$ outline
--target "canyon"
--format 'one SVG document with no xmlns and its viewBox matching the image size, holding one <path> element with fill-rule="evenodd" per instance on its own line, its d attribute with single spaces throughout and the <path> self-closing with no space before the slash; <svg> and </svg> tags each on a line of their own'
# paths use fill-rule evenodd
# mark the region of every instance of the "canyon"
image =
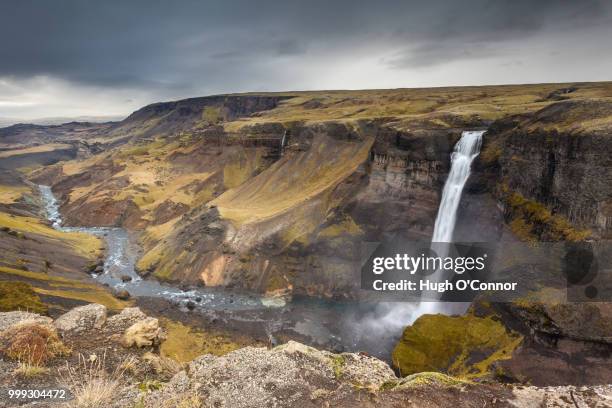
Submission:
<svg viewBox="0 0 612 408">
<path fill-rule="evenodd" d="M 464 131 L 485 132 L 479 157 L 475 157 L 458 203 L 453 239 L 458 242 L 492 242 L 506 249 L 517 243 L 582 243 L 601 247 L 599 283 L 606 282 L 607 241 L 612 235 L 612 86 L 611 82 L 414 89 L 268 93 L 223 95 L 152 104 L 135 112 L 122 121 L 98 124 L 78 123 L 51 126 L 21 125 L 0 129 L 0 209 L 1 281 L 20 280 L 31 284 L 56 313 L 81 302 L 105 303 L 112 310 L 121 310 L 129 300 L 117 299 L 85 272 L 101 273 L 110 241 L 76 231 L 58 231 L 49 223 L 38 184 L 48 186 L 57 199 L 63 226 L 121 228 L 132 243 L 136 277 L 194 294 L 181 304 L 185 308 L 201 293 L 218 289 L 232 293 L 232 306 L 255 299 L 287 305 L 290 314 L 300 315 L 300 300 L 327 302 L 349 308 L 375 300 L 361 289 L 361 267 L 372 249 L 386 242 L 430 242 L 451 163 L 450 156 Z M 603 291 L 596 302 L 567 302 L 567 281 L 554 280 L 548 273 L 524 265 L 520 256 L 509 252 L 501 257 L 499 274 L 513 273 L 529 288 L 521 297 L 503 303 L 483 294 L 476 297 L 465 314 L 411 316 L 411 308 L 393 315 L 395 332 L 367 344 L 394 343 L 393 355 L 385 357 L 403 375 L 437 370 L 460 378 L 539 385 L 602 384 L 612 374 L 612 304 Z M 347 324 L 363 334 L 381 326 L 369 326 L 363 315 Z M 384 321 L 390 314 L 376 310 L 371 319 Z M 86 296 L 74 290 L 79 282 L 85 286 Z"/>
</svg>

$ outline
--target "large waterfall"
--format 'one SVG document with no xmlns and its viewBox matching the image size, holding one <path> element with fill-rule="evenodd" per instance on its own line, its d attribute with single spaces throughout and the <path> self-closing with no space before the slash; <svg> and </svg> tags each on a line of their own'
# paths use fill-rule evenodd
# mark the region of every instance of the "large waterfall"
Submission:
<svg viewBox="0 0 612 408">
<path fill-rule="evenodd" d="M 451 168 L 443 190 L 442 196 L 435 223 L 431 247 L 440 258 L 448 255 L 448 243 L 453 242 L 453 234 L 457 217 L 457 212 L 463 189 L 469 177 L 472 163 L 480 152 L 482 136 L 486 131 L 464 131 L 461 138 L 457 143 L 451 156 Z M 414 320 L 423 314 L 434 314 L 438 313 L 451 314 L 464 312 L 468 305 L 463 303 L 447 303 L 438 301 L 434 299 L 423 299 L 419 304 L 412 315 Z M 444 272 L 440 270 L 430 276 L 428 280 L 437 282 L 444 280 Z"/>
<path fill-rule="evenodd" d="M 436 218 L 432 240 L 435 243 L 439 242 L 446 243 L 452 242 L 454 229 L 456 223 L 457 211 L 464 187 L 469 177 L 471 165 L 480 152 L 482 136 L 485 131 L 464 131 L 460 139 L 455 146 L 454 151 L 451 156 L 451 169 L 443 190 L 442 197 Z"/>
</svg>

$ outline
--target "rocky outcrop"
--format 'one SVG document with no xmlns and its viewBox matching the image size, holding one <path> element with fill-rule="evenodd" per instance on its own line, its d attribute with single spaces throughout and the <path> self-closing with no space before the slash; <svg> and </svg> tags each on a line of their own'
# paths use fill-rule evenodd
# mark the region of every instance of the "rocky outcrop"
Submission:
<svg viewBox="0 0 612 408">
<path fill-rule="evenodd" d="M 211 406 L 239 408 L 290 407 L 375 407 L 389 408 L 396 407 L 433 408 L 458 406 L 480 408 L 494 401 L 497 407 L 509 408 L 583 406 L 604 406 L 612 397 L 612 387 L 608 385 L 583 387 L 569 386 L 555 387 L 513 386 L 490 383 L 478 383 L 436 372 L 420 372 L 399 379 L 385 362 L 361 353 L 333 353 L 316 349 L 293 341 L 270 349 L 253 347 L 242 348 L 220 356 L 202 355 L 183 366 L 158 353 L 156 348 L 151 346 L 126 348 L 117 346 L 118 335 L 128 333 L 131 328 L 157 319 L 148 317 L 137 308 L 129 308 L 116 315 L 109 317 L 101 327 L 92 326 L 89 319 L 69 319 L 83 323 L 83 327 L 74 329 L 71 336 L 59 338 L 50 319 L 22 312 L 0 313 L 0 322 L 12 322 L 0 328 L 0 381 L 8 386 L 57 388 L 66 387 L 80 404 L 85 405 L 92 401 L 110 408 L 177 406 L 194 408 Z M 45 345 L 44 354 L 38 354 L 38 363 L 45 365 L 37 375 L 33 370 L 27 377 L 17 359 L 24 354 L 15 354 L 27 339 Z M 55 402 L 41 401 L 17 401 L 2 394 L 0 398 L 2 407 L 23 406 L 53 407 Z M 68 316 L 84 315 L 81 308 L 67 312 Z M 93 310 L 102 310 L 98 305 L 92 305 Z"/>
<path fill-rule="evenodd" d="M 146 404 L 152 406 L 162 404 L 175 399 L 177 395 L 196 395 L 202 399 L 201 403 L 206 406 L 231 407 L 297 406 L 306 407 L 334 399 L 339 394 L 352 392 L 352 387 L 361 387 L 365 390 L 376 390 L 385 382 L 394 378 L 394 374 L 387 365 L 373 358 L 353 355 L 336 355 L 316 350 L 295 342 L 291 342 L 268 351 L 262 348 L 244 348 L 221 357 L 203 356 L 190 363 L 188 372 L 183 372 L 174 377 L 164 389 L 147 397 Z M 222 377 L 227 379 L 221 383 L 217 382 Z"/>
<path fill-rule="evenodd" d="M 100 329 L 106 321 L 107 310 L 105 306 L 97 304 L 89 304 L 75 308 L 59 317 L 54 321 L 54 325 L 60 333 L 68 334 L 72 335 L 84 331 L 89 331 L 95 329 Z"/>
</svg>

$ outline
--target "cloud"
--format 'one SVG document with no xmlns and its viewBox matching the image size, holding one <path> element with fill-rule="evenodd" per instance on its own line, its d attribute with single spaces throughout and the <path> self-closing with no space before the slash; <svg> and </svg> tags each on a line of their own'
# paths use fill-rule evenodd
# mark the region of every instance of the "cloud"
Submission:
<svg viewBox="0 0 612 408">
<path fill-rule="evenodd" d="M 603 0 L 528 0 L 383 0 L 375 2 L 347 0 L 295 2 L 280 0 L 184 0 L 179 2 L 140 0 L 121 1 L 65 0 L 58 2 L 7 0 L 0 3 L 0 48 L 3 52 L 0 67 L 0 78 L 19 87 L 34 78 L 46 78 L 66 85 L 53 90 L 79 89 L 105 93 L 109 106 L 99 105 L 101 110 L 121 105 L 124 110 L 133 108 L 125 100 L 152 101 L 211 93 L 315 88 L 320 84 L 335 87 L 421 86 L 438 84 L 439 78 L 430 76 L 426 69 L 442 70 L 456 63 L 489 61 L 496 66 L 512 60 L 532 60 L 543 69 L 531 72 L 533 82 L 545 80 L 546 58 L 530 50 L 531 44 L 548 44 L 547 53 L 568 51 L 564 36 L 571 34 L 606 47 L 605 38 L 612 34 L 611 2 Z M 28 93 L 36 106 L 63 95 L 44 95 L 37 100 Z M 520 80 L 499 72 L 495 82 L 513 82 Z M 601 51 L 590 55 L 590 64 L 601 64 Z M 594 79 L 593 75 L 586 69 L 579 72 L 584 80 Z M 464 81 L 471 83 L 483 76 L 475 73 Z M 367 66 L 369 72 L 355 72 L 354 66 Z M 128 99 L 129 92 L 139 96 Z"/>
</svg>

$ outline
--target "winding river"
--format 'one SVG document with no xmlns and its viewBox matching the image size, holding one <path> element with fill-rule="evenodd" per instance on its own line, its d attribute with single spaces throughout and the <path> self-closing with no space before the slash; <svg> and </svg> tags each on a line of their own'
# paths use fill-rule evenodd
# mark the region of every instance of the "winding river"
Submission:
<svg viewBox="0 0 612 408">
<path fill-rule="evenodd" d="M 57 230 L 84 232 L 104 238 L 106 245 L 106 255 L 102 273 L 91 275 L 99 282 L 117 290 L 126 289 L 137 302 L 163 300 L 176 306 L 173 310 L 161 308 L 160 313 L 171 313 L 178 319 L 200 315 L 202 319 L 217 320 L 222 327 L 256 332 L 274 342 L 276 337 L 293 338 L 311 345 L 328 348 L 338 351 L 365 351 L 380 358 L 389 360 L 391 350 L 406 323 L 399 315 L 391 321 L 385 313 L 381 313 L 381 304 L 335 302 L 297 296 L 289 303 L 275 302 L 257 295 L 240 293 L 220 288 L 201 288 L 185 290 L 150 279 L 144 279 L 136 273 L 135 266 L 140 249 L 135 241 L 125 229 L 112 227 L 79 227 L 63 226 L 58 202 L 49 186 L 39 186 L 48 219 Z M 403 317 L 409 314 L 413 304 L 404 304 Z"/>
<path fill-rule="evenodd" d="M 178 288 L 164 284 L 152 279 L 143 279 L 135 272 L 135 266 L 138 256 L 138 247 L 125 229 L 109 227 L 70 227 L 62 226 L 62 221 L 57 200 L 49 186 L 40 185 L 39 187 L 48 219 L 56 229 L 63 231 L 74 231 L 83 232 L 104 238 L 106 245 L 106 255 L 102 273 L 91 275 L 99 282 L 117 290 L 126 289 L 133 297 L 162 297 L 180 305 L 187 305 L 211 309 L 250 309 L 264 307 L 261 299 L 232 293 L 231 295 L 209 288 L 195 289 L 184 291 Z M 129 281 L 125 281 L 124 277 L 130 277 Z"/>
</svg>

